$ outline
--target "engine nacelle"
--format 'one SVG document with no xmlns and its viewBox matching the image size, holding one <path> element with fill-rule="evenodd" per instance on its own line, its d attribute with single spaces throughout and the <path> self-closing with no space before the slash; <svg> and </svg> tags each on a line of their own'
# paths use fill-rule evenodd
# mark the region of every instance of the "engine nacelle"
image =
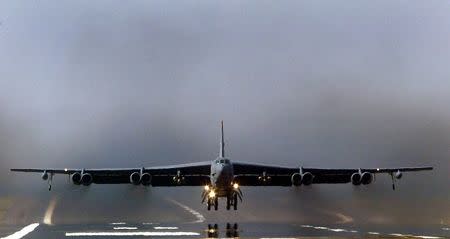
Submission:
<svg viewBox="0 0 450 239">
<path fill-rule="evenodd" d="M 353 185 L 359 185 L 361 184 L 361 180 L 362 176 L 360 173 L 355 173 L 351 175 L 351 181 Z"/>
<path fill-rule="evenodd" d="M 394 174 L 394 177 L 397 179 L 401 179 L 402 177 L 402 172 L 398 171 Z"/>
<path fill-rule="evenodd" d="M 93 178 L 91 174 L 87 173 L 84 173 L 81 177 L 81 182 L 84 186 L 88 186 L 93 182 Z"/>
<path fill-rule="evenodd" d="M 149 173 L 144 173 L 140 176 L 140 180 L 142 184 L 142 185 L 147 186 L 151 185 L 152 177 Z"/>
<path fill-rule="evenodd" d="M 374 177 L 372 173 L 367 172 L 363 172 L 365 173 L 362 173 L 361 178 L 361 182 L 363 185 L 367 185 L 371 183 L 372 183 Z"/>
<path fill-rule="evenodd" d="M 302 184 L 307 186 L 312 184 L 314 176 L 311 173 L 307 172 L 302 174 L 298 173 L 294 173 L 291 177 L 291 181 L 292 185 L 296 186 L 300 186 Z"/>
<path fill-rule="evenodd" d="M 141 177 L 140 173 L 136 172 L 133 172 L 130 176 L 130 183 L 131 183 L 135 185 L 139 185 L 141 182 Z"/>
<path fill-rule="evenodd" d="M 49 177 L 47 172 L 45 170 L 44 172 L 41 177 L 42 177 L 43 180 L 48 180 Z"/>
<path fill-rule="evenodd" d="M 302 176 L 298 173 L 294 173 L 291 177 L 291 179 L 292 185 L 296 186 L 300 186 L 302 182 Z"/>
<path fill-rule="evenodd" d="M 80 173 L 76 172 L 74 173 L 70 176 L 72 182 L 76 185 L 80 185 L 81 183 L 81 179 L 82 177 Z"/>
<path fill-rule="evenodd" d="M 312 184 L 314 176 L 311 173 L 307 172 L 303 174 L 302 177 L 302 184 L 306 185 L 307 186 Z"/>
</svg>

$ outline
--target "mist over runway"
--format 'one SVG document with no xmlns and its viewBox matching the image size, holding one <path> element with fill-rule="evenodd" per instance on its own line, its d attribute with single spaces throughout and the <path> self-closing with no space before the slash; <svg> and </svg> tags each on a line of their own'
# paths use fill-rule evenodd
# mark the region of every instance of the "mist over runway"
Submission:
<svg viewBox="0 0 450 239">
<path fill-rule="evenodd" d="M 132 225 L 153 221 L 178 225 L 200 220 L 171 199 L 205 216 L 202 229 L 210 223 L 258 224 L 298 225 L 322 226 L 352 230 L 394 227 L 403 228 L 448 228 L 450 223 L 450 94 L 450 47 L 450 19 L 447 1 L 411 1 L 407 4 L 391 1 L 334 3 L 330 2 L 267 1 L 229 2 L 183 2 L 172 4 L 166 2 L 80 1 L 75 2 L 41 1 L 30 4 L 16 1 L 0 1 L 0 215 L 0 227 L 6 227 L 2 236 L 36 222 L 42 224 L 34 231 L 39 232 L 44 221 L 56 225 L 107 225 L 120 220 Z M 356 188 L 351 185 L 316 185 L 298 188 L 243 188 L 245 199 L 238 212 L 208 212 L 200 202 L 201 188 L 143 188 L 130 185 L 78 187 L 70 184 L 67 177 L 55 177 L 53 192 L 48 192 L 46 183 L 37 175 L 14 174 L 8 171 L 13 167 L 53 167 L 66 168 L 143 167 L 213 160 L 219 151 L 219 120 L 225 121 L 227 153 L 232 160 L 309 167 L 390 167 L 420 165 L 431 165 L 435 170 L 414 175 L 405 173 L 394 193 L 391 189 L 389 177 L 377 177 L 375 184 Z M 408 233 L 395 230 L 386 230 L 390 233 Z"/>
<path fill-rule="evenodd" d="M 208 237 L 273 238 L 332 237 L 410 238 L 413 234 L 417 238 L 445 238 L 450 237 L 450 231 L 440 225 L 412 223 L 412 221 L 386 222 L 371 222 L 371 217 L 382 216 L 393 219 L 389 213 L 366 211 L 368 219 L 354 215 L 350 210 L 322 207 L 318 207 L 310 200 L 298 200 L 299 206 L 287 205 L 278 197 L 267 197 L 263 200 L 255 200 L 259 203 L 243 203 L 239 211 L 207 211 L 204 206 L 193 200 L 194 195 L 189 195 L 189 190 L 183 190 L 183 196 L 164 190 L 160 192 L 132 192 L 125 197 L 138 197 L 132 200 L 125 200 L 120 196 L 112 194 L 110 190 L 100 190 L 94 195 L 87 193 L 83 198 L 66 195 L 52 195 L 45 199 L 28 201 L 17 199 L 15 205 L 32 205 L 32 209 L 10 208 L 5 218 L 18 219 L 20 215 L 27 216 L 21 220 L 4 224 L 0 227 L 0 237 L 10 235 L 31 221 L 41 223 L 36 229 L 28 233 L 26 238 L 108 238 L 112 237 L 135 238 L 157 237 L 166 238 L 203 238 Z M 47 216 L 48 208 L 52 206 L 52 202 L 56 202 L 50 225 Z M 36 202 L 50 199 L 48 204 Z M 219 229 L 211 231 L 217 223 Z M 229 223 L 231 229 L 226 229 Z M 151 193 L 151 197 L 144 196 Z M 284 193 L 290 193 L 283 189 Z M 389 211 L 385 208 L 384 212 Z"/>
</svg>

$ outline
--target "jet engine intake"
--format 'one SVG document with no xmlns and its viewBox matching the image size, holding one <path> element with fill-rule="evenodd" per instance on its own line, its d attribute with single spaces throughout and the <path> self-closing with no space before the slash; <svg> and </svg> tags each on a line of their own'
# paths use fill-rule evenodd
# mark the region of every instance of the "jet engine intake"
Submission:
<svg viewBox="0 0 450 239">
<path fill-rule="evenodd" d="M 141 182 L 141 177 L 140 173 L 136 172 L 133 172 L 130 176 L 130 183 L 132 183 L 134 185 L 139 185 Z"/>
<path fill-rule="evenodd" d="M 291 177 L 291 179 L 292 185 L 296 186 L 300 186 L 302 182 L 302 176 L 298 173 L 294 173 Z"/>
<path fill-rule="evenodd" d="M 361 182 L 363 185 L 367 185 L 371 183 L 372 183 L 373 179 L 374 178 L 372 173 L 367 172 L 363 172 L 365 173 L 362 173 L 361 178 Z"/>
<path fill-rule="evenodd" d="M 361 180 L 362 176 L 360 173 L 355 173 L 351 175 L 351 181 L 353 185 L 359 185 L 361 184 Z"/>
<path fill-rule="evenodd" d="M 93 178 L 91 174 L 87 173 L 83 173 L 85 174 L 82 174 L 81 178 L 81 182 L 84 186 L 88 186 L 93 182 Z"/>
<path fill-rule="evenodd" d="M 314 176 L 309 172 L 307 172 L 303 174 L 302 177 L 302 184 L 306 185 L 307 186 L 312 184 Z"/>
<path fill-rule="evenodd" d="M 80 173 L 76 172 L 74 173 L 70 176 L 72 182 L 76 185 L 80 185 L 81 183 L 81 179 L 82 177 Z"/>
<path fill-rule="evenodd" d="M 147 186 L 151 185 L 152 177 L 149 173 L 144 173 L 140 176 L 140 180 L 142 184 L 142 185 Z"/>
</svg>

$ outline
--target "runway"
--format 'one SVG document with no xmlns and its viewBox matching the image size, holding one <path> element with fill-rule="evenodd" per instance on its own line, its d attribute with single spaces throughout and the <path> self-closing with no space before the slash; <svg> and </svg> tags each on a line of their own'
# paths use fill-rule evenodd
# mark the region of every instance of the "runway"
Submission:
<svg viewBox="0 0 450 239">
<path fill-rule="evenodd" d="M 9 208 L 5 210 L 0 227 L 0 238 L 10 239 L 23 238 L 166 238 L 306 238 L 314 237 L 341 238 L 349 237 L 356 238 L 450 238 L 449 225 L 429 224 L 412 225 L 408 223 L 377 223 L 364 221 L 361 216 L 345 208 L 332 206 L 325 207 L 305 194 L 298 204 L 293 205 L 288 190 L 272 189 L 265 189 L 269 195 L 278 195 L 261 199 L 260 192 L 247 190 L 247 199 L 240 206 L 238 211 L 226 211 L 221 203 L 220 211 L 207 211 L 205 206 L 200 203 L 199 194 L 193 189 L 159 189 L 145 190 L 140 188 L 100 187 L 91 188 L 62 190 L 44 194 L 40 193 L 34 198 L 19 195 L 12 199 Z M 366 218 L 378 218 L 378 214 L 365 212 Z"/>
</svg>

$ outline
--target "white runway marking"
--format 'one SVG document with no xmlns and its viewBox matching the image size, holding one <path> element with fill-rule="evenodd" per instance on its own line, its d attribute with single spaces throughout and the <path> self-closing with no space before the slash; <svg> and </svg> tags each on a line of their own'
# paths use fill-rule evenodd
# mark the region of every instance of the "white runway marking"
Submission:
<svg viewBox="0 0 450 239">
<path fill-rule="evenodd" d="M 136 230 L 139 228 L 135 227 L 113 227 L 114 230 Z"/>
<path fill-rule="evenodd" d="M 57 202 L 57 198 L 55 197 L 53 198 L 52 198 L 49 204 L 44 216 L 43 223 L 47 225 L 52 225 L 52 219 L 53 213 L 56 207 Z"/>
<path fill-rule="evenodd" d="M 123 236 L 121 237 L 128 236 L 180 236 L 198 236 L 201 234 L 194 232 L 70 232 L 72 233 L 66 232 L 65 235 L 67 237 L 83 237 L 96 236 L 94 237 L 105 236 L 109 237 L 112 236 Z"/>
<path fill-rule="evenodd" d="M 414 236 L 412 237 L 427 239 L 439 239 L 442 237 L 430 236 Z"/>
<path fill-rule="evenodd" d="M 340 228 L 336 229 L 330 228 L 327 230 L 335 232 L 349 232 L 345 229 L 338 229 Z"/>
<path fill-rule="evenodd" d="M 315 226 L 307 225 L 301 225 L 301 227 L 308 228 L 312 228 Z"/>
<path fill-rule="evenodd" d="M 177 230 L 180 228 L 176 227 L 154 227 L 155 230 Z"/>
<path fill-rule="evenodd" d="M 450 231 L 450 228 L 441 228 L 443 229 L 441 230 Z"/>
<path fill-rule="evenodd" d="M 376 232 L 368 232 L 368 234 L 373 235 L 380 235 L 380 233 Z"/>
<path fill-rule="evenodd" d="M 315 226 L 317 227 L 313 227 L 314 229 L 323 230 L 327 230 L 330 228 L 319 226 Z"/>
<path fill-rule="evenodd" d="M 413 237 L 417 238 L 430 239 L 438 239 L 443 237 L 429 236 L 419 236 L 408 234 L 392 233 L 388 235 L 391 235 L 389 236 L 405 237 Z"/>
<path fill-rule="evenodd" d="M 39 223 L 34 223 L 25 227 L 19 231 L 6 237 L 0 238 L 3 239 L 18 239 L 22 238 L 28 234 L 36 229 L 39 225 Z"/>
<path fill-rule="evenodd" d="M 109 224 L 113 225 L 124 225 L 127 223 L 123 222 L 114 222 Z"/>
<path fill-rule="evenodd" d="M 203 215 L 189 207 L 179 202 L 172 199 L 166 199 L 168 200 L 184 209 L 193 215 L 198 219 L 192 223 L 201 223 L 205 221 L 205 217 Z"/>
</svg>

